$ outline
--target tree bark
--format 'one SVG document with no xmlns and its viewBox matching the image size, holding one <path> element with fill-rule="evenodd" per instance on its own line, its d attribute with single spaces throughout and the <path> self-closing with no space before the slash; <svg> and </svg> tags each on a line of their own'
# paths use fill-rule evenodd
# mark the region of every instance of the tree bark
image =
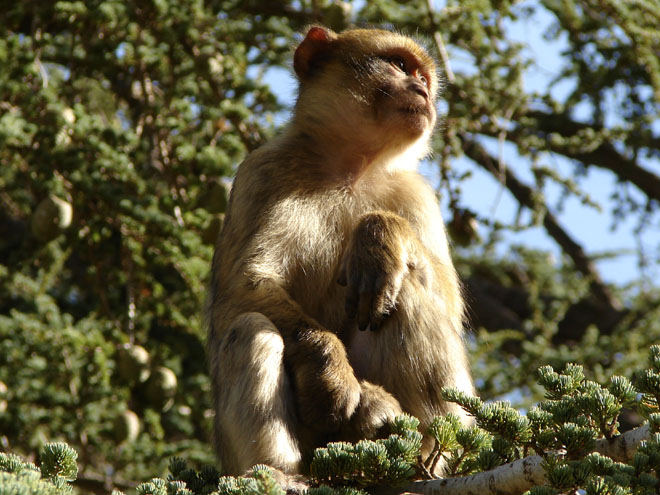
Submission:
<svg viewBox="0 0 660 495">
<path fill-rule="evenodd" d="M 385 487 L 376 487 L 368 491 L 373 495 L 397 495 L 408 494 L 431 495 L 498 495 L 504 493 L 511 495 L 521 494 L 535 486 L 542 485 L 547 482 L 542 464 L 543 458 L 537 454 L 526 458 L 514 461 L 485 472 L 463 477 L 439 479 L 413 482 L 401 488 Z M 649 437 L 649 427 L 646 425 L 617 436 L 611 440 L 603 439 L 597 441 L 594 451 L 607 456 L 618 462 L 626 462 L 632 459 L 641 442 Z"/>
<path fill-rule="evenodd" d="M 547 138 L 549 134 L 556 133 L 565 137 L 573 136 L 582 131 L 590 130 L 601 131 L 603 127 L 593 124 L 585 124 L 572 120 L 567 114 L 552 114 L 537 110 L 524 113 L 525 118 L 534 119 L 535 123 L 531 128 L 526 127 L 512 130 L 507 133 L 507 139 L 517 145 L 518 140 L 528 133 L 536 134 L 548 141 L 548 150 L 555 153 L 580 162 L 587 166 L 594 166 L 612 171 L 618 179 L 632 183 L 650 199 L 660 200 L 660 177 L 640 166 L 637 161 L 622 154 L 608 141 L 603 142 L 593 149 L 582 151 L 572 151 L 564 147 L 553 145 Z M 660 139 L 651 137 L 642 141 L 632 136 L 625 143 L 634 149 L 641 148 L 660 149 Z M 497 139 L 499 133 L 481 129 L 483 133 Z"/>
</svg>

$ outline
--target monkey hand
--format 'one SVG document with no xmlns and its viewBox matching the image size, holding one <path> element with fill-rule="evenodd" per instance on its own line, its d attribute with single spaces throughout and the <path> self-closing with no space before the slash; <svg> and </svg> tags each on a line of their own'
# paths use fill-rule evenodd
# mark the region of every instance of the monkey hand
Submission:
<svg viewBox="0 0 660 495">
<path fill-rule="evenodd" d="M 345 306 L 347 318 L 357 321 L 359 330 L 377 330 L 396 307 L 398 295 L 404 280 L 410 269 L 416 265 L 414 250 L 414 241 L 415 235 L 406 219 L 388 212 L 376 212 L 365 215 L 358 224 L 348 249 L 343 259 L 338 283 L 347 287 Z"/>
<path fill-rule="evenodd" d="M 316 430 L 327 432 L 334 432 L 354 414 L 360 400 L 360 385 L 347 358 L 343 343 L 333 334 L 327 331 L 308 331 L 294 347 L 298 347 L 298 356 L 288 360 L 291 364 L 292 374 L 298 402 L 297 406 L 301 421 Z"/>
<path fill-rule="evenodd" d="M 364 439 L 383 438 L 391 433 L 389 426 L 397 416 L 403 413 L 402 409 L 396 398 L 379 386 L 366 381 L 362 379 L 360 401 L 355 413 L 348 423 L 342 428 L 341 439 L 354 442 Z"/>
</svg>

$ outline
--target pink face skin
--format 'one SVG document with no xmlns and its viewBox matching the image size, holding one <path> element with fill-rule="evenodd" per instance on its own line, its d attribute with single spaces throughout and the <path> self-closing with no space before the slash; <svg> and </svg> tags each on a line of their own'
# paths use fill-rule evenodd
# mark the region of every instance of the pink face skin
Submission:
<svg viewBox="0 0 660 495">
<path fill-rule="evenodd" d="M 380 94 L 376 96 L 377 101 L 376 108 L 380 113 L 379 117 L 382 119 L 403 117 L 405 124 L 410 130 L 422 133 L 434 124 L 436 116 L 435 107 L 430 86 L 431 80 L 428 74 L 423 69 L 415 57 L 410 54 L 401 54 L 387 55 L 380 57 L 379 65 L 387 64 L 381 69 L 385 75 L 383 83 L 378 88 Z M 394 113 L 401 115 L 390 115 Z"/>
</svg>

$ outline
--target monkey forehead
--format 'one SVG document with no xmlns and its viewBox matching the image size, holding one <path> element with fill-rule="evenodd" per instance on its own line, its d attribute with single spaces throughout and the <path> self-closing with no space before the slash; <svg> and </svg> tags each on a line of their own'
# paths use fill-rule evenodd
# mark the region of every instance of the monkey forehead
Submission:
<svg viewBox="0 0 660 495">
<path fill-rule="evenodd" d="M 382 55 L 405 51 L 417 61 L 418 65 L 425 68 L 434 80 L 437 78 L 435 60 L 420 44 L 413 39 L 405 35 L 394 32 L 378 29 L 351 29 L 341 32 L 335 41 L 335 46 L 342 54 L 350 56 L 354 53 L 358 55 L 371 54 Z"/>
<path fill-rule="evenodd" d="M 399 33 L 380 29 L 349 29 L 340 33 L 337 38 L 338 44 L 354 45 L 356 49 L 368 51 L 372 50 L 376 51 L 397 48 L 401 48 L 409 50 L 416 55 L 420 57 L 421 62 L 431 65 L 435 65 L 435 61 L 420 44 L 410 37 Z"/>
</svg>

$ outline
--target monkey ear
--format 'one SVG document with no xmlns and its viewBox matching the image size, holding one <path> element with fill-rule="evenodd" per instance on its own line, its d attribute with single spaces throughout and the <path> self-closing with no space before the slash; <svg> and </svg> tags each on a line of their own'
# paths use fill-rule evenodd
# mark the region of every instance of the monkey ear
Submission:
<svg viewBox="0 0 660 495">
<path fill-rule="evenodd" d="M 316 63 L 324 57 L 329 51 L 332 43 L 337 37 L 336 33 L 326 28 L 319 26 L 313 26 L 308 31 L 305 37 L 296 50 L 294 56 L 294 69 L 300 80 L 305 78 Z"/>
</svg>

